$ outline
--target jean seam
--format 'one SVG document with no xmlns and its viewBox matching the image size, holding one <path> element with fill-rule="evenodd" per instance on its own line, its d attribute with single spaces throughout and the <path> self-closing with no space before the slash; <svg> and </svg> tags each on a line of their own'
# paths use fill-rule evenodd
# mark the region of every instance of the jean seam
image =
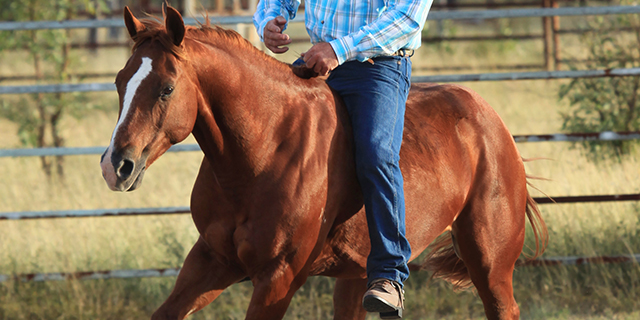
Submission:
<svg viewBox="0 0 640 320">
<path fill-rule="evenodd" d="M 393 145 L 397 128 L 398 114 L 400 109 L 398 96 L 396 94 L 394 104 L 394 113 L 393 124 L 391 132 L 391 138 L 388 145 L 389 149 L 391 150 L 389 162 L 389 172 L 393 194 L 393 215 L 397 218 L 399 214 L 398 201 L 398 191 L 395 176 L 395 159 L 396 153 L 393 147 Z M 399 65 L 396 64 L 397 78 L 396 83 L 396 91 L 399 91 L 400 87 L 399 81 L 402 81 L 402 72 Z M 396 239 L 400 239 L 400 232 L 399 219 L 395 219 Z M 399 242 L 394 240 L 394 246 L 397 252 L 402 252 Z M 395 271 L 394 278 L 399 278 L 399 274 Z"/>
</svg>

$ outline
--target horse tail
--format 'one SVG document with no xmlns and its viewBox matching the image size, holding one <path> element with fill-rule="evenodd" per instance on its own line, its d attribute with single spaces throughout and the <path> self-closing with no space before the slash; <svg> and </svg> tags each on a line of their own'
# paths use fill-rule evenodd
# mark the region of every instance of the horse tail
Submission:
<svg viewBox="0 0 640 320">
<path fill-rule="evenodd" d="M 527 196 L 526 215 L 530 223 L 533 233 L 535 240 L 535 250 L 533 255 L 529 255 L 525 254 L 526 260 L 532 260 L 540 256 L 545 250 L 548 244 L 549 237 L 548 232 L 547 226 L 542 217 L 537 204 L 531 196 L 527 190 Z"/>
<path fill-rule="evenodd" d="M 439 237 L 432 245 L 432 249 L 427 255 L 424 261 L 418 266 L 413 266 L 420 270 L 429 270 L 432 274 L 431 278 L 440 278 L 453 284 L 455 290 L 463 290 L 472 286 L 471 279 L 465 264 L 456 252 L 455 245 L 453 239 L 453 234 L 449 231 Z"/>
<path fill-rule="evenodd" d="M 453 233 L 449 231 L 439 237 L 432 245 L 432 249 L 427 255 L 424 261 L 419 265 L 410 265 L 411 270 L 427 270 L 433 273 L 431 278 L 440 278 L 453 284 L 455 290 L 465 290 L 473 285 L 469 274 L 465 264 L 456 251 Z M 533 255 L 524 254 L 527 260 L 531 260 L 540 256 L 544 251 L 548 244 L 548 232 L 547 227 L 542 217 L 536 202 L 527 191 L 526 207 L 525 212 L 531 226 L 535 240 L 535 251 Z"/>
</svg>

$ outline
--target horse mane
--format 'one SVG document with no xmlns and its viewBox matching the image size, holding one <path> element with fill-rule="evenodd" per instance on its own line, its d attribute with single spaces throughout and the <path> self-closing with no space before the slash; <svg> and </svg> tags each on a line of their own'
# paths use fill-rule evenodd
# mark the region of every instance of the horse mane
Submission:
<svg viewBox="0 0 640 320">
<path fill-rule="evenodd" d="M 201 24 L 197 27 L 189 26 L 185 26 L 186 30 L 185 39 L 193 39 L 210 43 L 222 40 L 226 43 L 231 42 L 231 45 L 235 45 L 247 48 L 255 49 L 255 47 L 234 30 L 228 30 L 218 26 L 211 26 L 208 17 L 205 24 Z M 140 20 L 146 28 L 146 29 L 137 33 L 133 38 L 134 44 L 132 50 L 134 51 L 143 43 L 148 40 L 157 40 L 167 50 L 180 58 L 184 58 L 184 51 L 181 46 L 177 46 L 173 43 L 168 34 L 164 24 L 159 18 L 155 17 L 145 18 Z"/>
<path fill-rule="evenodd" d="M 221 48 L 233 48 L 242 52 L 253 52 L 266 61 L 275 61 L 284 66 L 288 67 L 298 77 L 304 79 L 309 79 L 317 76 L 318 74 L 304 66 L 299 66 L 295 67 L 281 62 L 258 49 L 236 31 L 222 28 L 216 25 L 212 26 L 207 15 L 204 23 L 199 23 L 198 27 L 190 26 L 186 26 L 185 39 L 196 40 L 200 42 L 212 44 Z M 166 30 L 163 20 L 157 17 L 151 16 L 140 20 L 146 28 L 135 35 L 132 39 L 134 43 L 132 48 L 132 52 L 136 50 L 141 44 L 147 41 L 156 41 L 162 45 L 165 49 L 181 60 L 187 59 L 183 46 L 176 46 L 171 39 Z"/>
<path fill-rule="evenodd" d="M 166 49 L 180 59 L 185 59 L 185 54 L 183 48 L 175 45 L 169 36 L 162 21 L 158 18 L 153 16 L 139 20 L 145 27 L 145 29 L 137 33 L 132 39 L 134 43 L 132 47 L 132 52 L 136 51 L 139 46 L 147 41 L 157 41 Z"/>
</svg>

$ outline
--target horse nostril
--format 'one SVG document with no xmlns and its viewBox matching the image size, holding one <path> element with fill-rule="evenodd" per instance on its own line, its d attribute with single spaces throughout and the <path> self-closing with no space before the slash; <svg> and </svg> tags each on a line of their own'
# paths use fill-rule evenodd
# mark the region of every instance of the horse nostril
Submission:
<svg viewBox="0 0 640 320">
<path fill-rule="evenodd" d="M 118 169 L 117 168 L 117 173 L 118 177 L 124 180 L 125 180 L 130 177 L 133 172 L 135 165 L 133 161 L 127 159 L 120 161 L 120 165 Z"/>
</svg>

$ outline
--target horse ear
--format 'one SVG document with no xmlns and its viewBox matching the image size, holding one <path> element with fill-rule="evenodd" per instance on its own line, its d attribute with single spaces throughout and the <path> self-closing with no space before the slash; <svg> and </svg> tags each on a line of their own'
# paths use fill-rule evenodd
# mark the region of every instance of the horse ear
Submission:
<svg viewBox="0 0 640 320">
<path fill-rule="evenodd" d="M 125 6 L 124 11 L 124 18 L 125 24 L 131 38 L 133 38 L 140 32 L 145 30 L 146 28 L 132 13 L 128 7 L 129 6 Z"/>
<path fill-rule="evenodd" d="M 176 46 L 180 46 L 184 38 L 185 32 L 185 26 L 182 17 L 178 11 L 172 7 L 166 5 L 166 1 L 163 6 L 165 17 L 165 27 L 168 34 Z"/>
</svg>

